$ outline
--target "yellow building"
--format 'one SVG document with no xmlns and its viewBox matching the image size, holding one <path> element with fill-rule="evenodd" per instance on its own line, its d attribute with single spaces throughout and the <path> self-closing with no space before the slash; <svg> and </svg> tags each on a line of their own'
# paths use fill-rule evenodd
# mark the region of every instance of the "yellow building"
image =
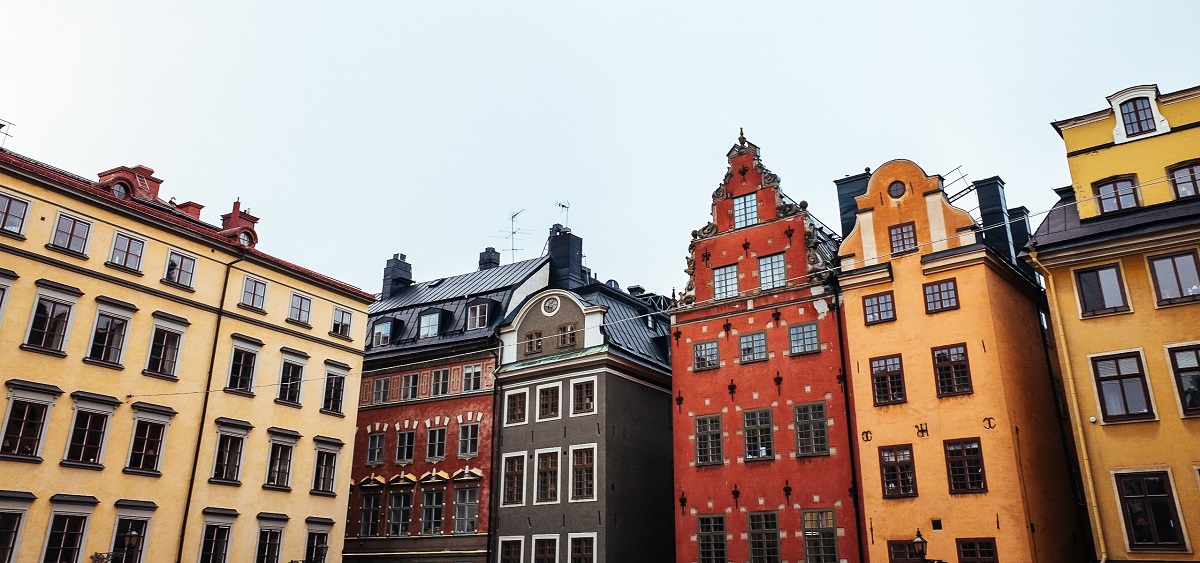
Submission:
<svg viewBox="0 0 1200 563">
<path fill-rule="evenodd" d="M 1200 283 L 1197 260 L 1200 231 L 1200 86 L 1164 95 L 1154 85 L 1131 87 L 1108 97 L 1109 108 L 1053 124 L 1065 142 L 1072 185 L 1056 190 L 1061 198 L 1033 236 L 1027 259 L 1046 279 L 1058 357 L 1061 362 L 1097 557 L 1111 561 L 1200 561 L 1193 542 L 1200 540 L 1200 373 Z"/>
<path fill-rule="evenodd" d="M 921 561 L 912 543 L 917 532 L 927 541 L 929 559 L 981 562 L 999 561 L 1054 562 L 1077 561 L 1086 546 L 1076 508 L 1063 431 L 1055 401 L 1052 364 L 1039 329 L 1043 298 L 1032 271 L 1014 258 L 1028 236 L 1027 210 L 1006 207 L 1002 180 L 995 178 L 975 182 L 983 224 L 949 202 L 940 176 L 929 176 L 912 161 L 892 160 L 873 172 L 837 181 L 843 212 L 842 274 L 840 278 L 858 449 L 865 548 L 872 562 Z"/>
<path fill-rule="evenodd" d="M 161 182 L 147 167 L 115 168 L 93 182 L 0 148 L 0 378 L 5 390 L 0 449 L 0 562 L 88 562 L 94 554 L 116 552 L 115 561 L 248 562 L 261 552 L 270 562 L 341 553 L 356 399 L 370 294 L 257 251 L 256 219 L 235 205 L 219 227 L 201 221 L 199 203 L 166 203 L 158 194 Z"/>
</svg>

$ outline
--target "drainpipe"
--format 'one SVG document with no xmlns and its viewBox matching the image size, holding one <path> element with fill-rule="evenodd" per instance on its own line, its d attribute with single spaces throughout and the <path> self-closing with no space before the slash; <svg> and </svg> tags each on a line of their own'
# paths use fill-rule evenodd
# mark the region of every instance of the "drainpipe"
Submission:
<svg viewBox="0 0 1200 563">
<path fill-rule="evenodd" d="M 844 318 L 841 312 L 843 304 L 841 290 L 836 278 L 831 281 L 830 288 L 832 289 L 835 302 L 832 308 L 837 322 L 842 379 L 841 383 L 848 430 L 848 451 L 850 460 L 851 474 L 852 499 L 855 509 L 855 523 L 858 531 L 859 557 L 860 563 L 867 563 L 867 549 L 865 543 L 866 531 L 864 526 L 856 460 L 856 432 L 853 424 L 851 400 L 849 390 L 849 377 L 848 351 L 843 324 Z"/>
<path fill-rule="evenodd" d="M 503 471 L 499 464 L 500 450 L 499 437 L 502 426 L 500 416 L 502 408 L 501 400 L 502 396 L 499 382 L 495 376 L 501 365 L 503 343 L 498 338 L 493 336 L 498 341 L 496 350 L 488 350 L 496 358 L 495 367 L 493 371 L 493 398 L 492 443 L 491 452 L 492 464 L 491 468 L 490 501 L 487 559 L 488 563 L 495 563 L 499 551 L 498 534 L 497 530 L 499 501 L 503 492 L 500 487 L 500 477 Z"/>
<path fill-rule="evenodd" d="M 1052 315 L 1055 331 L 1061 338 L 1059 344 L 1062 350 L 1060 357 L 1064 359 L 1062 368 L 1065 373 L 1071 405 L 1075 407 L 1075 416 L 1071 416 L 1074 434 L 1079 437 L 1079 453 L 1083 468 L 1083 473 L 1089 506 L 1089 520 L 1097 523 L 1094 530 L 1100 557 L 1098 563 L 1105 563 L 1108 559 L 1106 543 L 1104 537 L 1103 525 L 1100 521 L 1099 509 L 1087 445 L 1083 428 L 1074 376 L 1070 360 L 1071 356 L 1065 332 L 1062 327 L 1061 315 Z M 1038 261 L 1038 251 L 1030 251 L 1029 256 L 1036 268 L 1047 279 L 1048 303 L 1057 302 L 1057 293 L 1054 279 L 1047 268 Z"/>
<path fill-rule="evenodd" d="M 175 563 L 181 563 L 184 540 L 188 527 L 188 522 L 198 466 L 198 461 L 211 392 L 216 351 L 219 340 L 220 330 L 224 314 L 224 307 L 230 274 L 233 265 L 244 260 L 246 256 L 243 248 L 238 259 L 225 264 L 224 280 L 218 308 L 207 374 L 207 379 L 202 406 L 185 502 L 183 508 L 183 514 L 176 558 Z"/>
</svg>

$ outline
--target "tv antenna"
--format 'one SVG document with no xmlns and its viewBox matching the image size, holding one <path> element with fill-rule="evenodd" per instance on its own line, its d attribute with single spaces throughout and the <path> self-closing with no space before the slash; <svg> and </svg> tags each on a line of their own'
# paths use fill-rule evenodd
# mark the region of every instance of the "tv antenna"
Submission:
<svg viewBox="0 0 1200 563">
<path fill-rule="evenodd" d="M 525 211 L 525 208 L 510 214 L 510 228 L 506 237 L 510 242 L 511 260 L 516 263 L 516 250 L 523 250 L 516 247 L 517 240 L 518 235 L 527 232 L 526 230 L 516 228 L 515 223 L 518 216 Z"/>
<path fill-rule="evenodd" d="M 11 122 L 4 119 L 0 118 L 0 149 L 3 149 L 6 139 L 13 137 L 9 132 L 5 131 L 6 127 L 9 131 L 16 125 Z"/>
<path fill-rule="evenodd" d="M 564 225 L 569 227 L 569 214 L 570 204 L 569 200 L 564 200 L 562 201 L 556 201 L 555 204 L 564 214 Z"/>
</svg>

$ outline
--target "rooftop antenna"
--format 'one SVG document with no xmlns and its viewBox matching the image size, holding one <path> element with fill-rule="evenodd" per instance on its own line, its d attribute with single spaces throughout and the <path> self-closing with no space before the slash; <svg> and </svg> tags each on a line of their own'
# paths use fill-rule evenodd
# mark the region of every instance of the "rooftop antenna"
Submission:
<svg viewBox="0 0 1200 563">
<path fill-rule="evenodd" d="M 10 130 L 16 125 L 11 122 L 4 119 L 0 118 L 0 149 L 3 149 L 6 140 L 13 136 L 4 129 Z"/>
<path fill-rule="evenodd" d="M 515 225 L 516 218 L 526 210 L 522 209 L 510 214 L 510 229 L 507 237 L 510 241 L 511 260 L 516 263 L 516 251 L 518 250 L 515 245 L 517 240 L 517 236 L 521 230 L 516 228 Z"/>
<path fill-rule="evenodd" d="M 564 214 L 564 225 L 569 227 L 569 214 L 570 204 L 569 200 L 564 200 L 562 201 L 556 201 L 555 204 Z"/>
</svg>

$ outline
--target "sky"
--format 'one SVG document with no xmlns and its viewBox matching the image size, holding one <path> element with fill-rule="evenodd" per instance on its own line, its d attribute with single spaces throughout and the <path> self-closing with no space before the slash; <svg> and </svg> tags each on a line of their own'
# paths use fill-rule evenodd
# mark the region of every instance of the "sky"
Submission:
<svg viewBox="0 0 1200 563">
<path fill-rule="evenodd" d="M 202 218 L 217 225 L 236 199 L 260 219 L 258 249 L 378 293 L 386 258 L 405 253 L 419 281 L 474 271 L 482 249 L 495 246 L 507 262 L 539 256 L 552 223 L 564 223 L 584 240 L 585 263 L 601 278 L 663 294 L 682 289 L 689 233 L 710 221 L 711 194 L 726 172 L 726 154 L 742 127 L 786 192 L 831 227 L 838 224 L 834 180 L 898 158 L 912 159 L 931 175 L 1004 178 L 1009 206 L 1024 205 L 1035 213 L 1054 205 L 1053 188 L 1070 184 L 1062 142 L 1049 123 L 1107 108 L 1106 96 L 1132 85 L 1157 84 L 1165 93 L 1197 85 L 1200 37 L 1171 22 L 1200 20 L 1200 2 L 754 2 L 224 2 L 0 2 L 0 118 L 13 123 L 3 147 L 89 178 L 112 167 L 145 164 L 164 181 L 160 197 L 204 204 Z M 510 244 L 511 215 L 518 212 L 516 245 Z"/>
</svg>

